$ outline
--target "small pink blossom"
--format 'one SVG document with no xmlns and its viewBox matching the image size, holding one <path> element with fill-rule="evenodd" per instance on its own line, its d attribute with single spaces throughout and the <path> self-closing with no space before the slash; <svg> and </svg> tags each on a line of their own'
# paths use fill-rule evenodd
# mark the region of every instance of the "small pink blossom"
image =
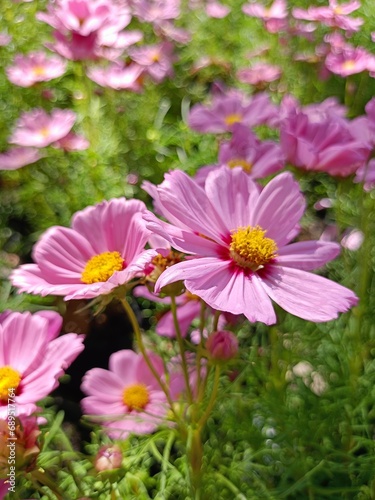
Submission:
<svg viewBox="0 0 375 500">
<path fill-rule="evenodd" d="M 259 18 L 263 20 L 266 28 L 270 33 L 276 33 L 287 28 L 287 23 L 286 19 L 288 14 L 287 11 L 287 5 L 286 0 L 274 0 L 273 4 L 268 8 L 265 7 L 261 4 L 254 2 L 247 4 L 242 7 L 242 11 L 246 14 L 250 16 Z"/>
<path fill-rule="evenodd" d="M 220 331 L 216 331 L 210 334 L 207 340 L 205 345 L 207 350 L 209 354 L 209 359 L 216 362 L 220 361 L 224 362 L 230 360 L 236 356 L 238 352 L 238 345 L 239 345 L 237 337 L 231 332 L 226 330 L 222 330 Z"/>
<path fill-rule="evenodd" d="M 290 173 L 283 173 L 273 178 L 262 191 L 240 168 L 230 170 L 224 167 L 210 173 L 203 189 L 182 171 L 174 171 L 166 175 L 164 181 L 157 189 L 160 204 L 164 215 L 172 224 L 161 221 L 150 213 L 144 216 L 150 229 L 169 241 L 176 250 L 191 254 L 191 258 L 167 268 L 161 275 L 155 286 L 156 293 L 167 284 L 184 279 L 186 290 L 200 297 L 211 307 L 216 310 L 245 315 L 251 322 L 260 321 L 270 325 L 277 321 L 271 300 L 277 303 L 288 312 L 307 320 L 317 322 L 329 321 L 356 304 L 358 300 L 353 292 L 325 278 L 309 272 L 320 267 L 337 256 L 340 246 L 334 243 L 317 241 L 290 242 L 295 235 L 295 228 L 304 212 L 305 202 L 297 184 Z"/>
<path fill-rule="evenodd" d="M 103 87 L 108 87 L 117 90 L 130 90 L 138 93 L 141 90 L 140 77 L 144 70 L 142 66 L 132 63 L 129 65 L 125 65 L 122 63 L 112 63 L 108 68 L 92 68 L 87 71 L 87 76 L 92 80 Z"/>
<path fill-rule="evenodd" d="M 135 16 L 142 22 L 146 22 L 156 24 L 166 20 L 176 19 L 180 14 L 180 0 L 131 0 L 130 4 L 131 4 L 134 16 Z"/>
<path fill-rule="evenodd" d="M 14 286 L 28 293 L 47 295 L 51 294 L 65 296 L 65 300 L 80 298 L 92 298 L 109 293 L 115 288 L 142 274 L 146 265 L 157 253 L 153 250 L 143 250 L 151 233 L 145 227 L 141 214 L 147 209 L 141 201 L 121 198 L 102 202 L 78 212 L 73 217 L 71 227 L 53 226 L 45 232 L 33 249 L 33 258 L 36 264 L 25 264 L 14 270 L 10 278 Z"/>
<path fill-rule="evenodd" d="M 18 416 L 30 415 L 37 410 L 36 403 L 45 397 L 57 387 L 59 378 L 83 349 L 83 337 L 72 333 L 58 337 L 62 323 L 61 316 L 51 311 L 42 311 L 36 314 L 12 312 L 0 317 L 0 342 L 3 347 L 0 353 L 0 370 L 1 374 L 0 395 L 0 418 L 4 420 L 7 416 L 8 390 L 12 390 L 15 395 L 15 401 Z"/>
<path fill-rule="evenodd" d="M 95 368 L 88 371 L 83 378 L 81 389 L 87 396 L 81 402 L 84 413 L 92 418 L 100 417 L 100 422 L 106 429 L 110 437 L 117 439 L 125 439 L 130 433 L 141 434 L 148 434 L 153 432 L 167 420 L 168 405 L 166 397 L 142 356 L 131 350 L 121 350 L 111 355 L 109 362 L 109 371 L 101 368 Z M 148 354 L 157 373 L 161 378 L 165 375 L 163 362 L 161 358 L 153 353 Z"/>
<path fill-rule="evenodd" d="M 69 132 L 68 134 L 51 145 L 56 148 L 62 149 L 67 152 L 76 151 L 80 151 L 85 150 L 89 147 L 90 143 L 85 137 Z"/>
<path fill-rule="evenodd" d="M 215 0 L 208 0 L 206 6 L 206 15 L 212 18 L 223 18 L 227 16 L 230 12 L 232 10 L 227 6 L 226 6 Z"/>
<path fill-rule="evenodd" d="M 100 448 L 95 458 L 95 469 L 99 472 L 107 471 L 108 470 L 112 470 L 121 467 L 122 461 L 122 453 L 120 447 L 116 445 L 105 445 Z"/>
<path fill-rule="evenodd" d="M 154 82 L 159 83 L 165 79 L 165 78 L 173 76 L 173 62 L 175 61 L 174 48 L 173 44 L 169 42 L 162 42 L 164 43 L 148 46 L 136 47 L 128 50 L 129 55 L 135 63 L 141 67 L 145 73 L 149 75 Z"/>
<path fill-rule="evenodd" d="M 14 147 L 5 152 L 0 154 L 0 170 L 15 170 L 36 162 L 41 158 L 41 156 L 38 150 L 33 148 L 23 147 Z"/>
<path fill-rule="evenodd" d="M 66 69 L 66 62 L 55 56 L 49 57 L 43 52 L 34 52 L 25 56 L 20 54 L 16 55 L 12 66 L 9 66 L 6 70 L 8 78 L 13 84 L 23 87 L 29 87 L 39 82 L 52 80 L 52 79 L 57 78 L 64 74 Z"/>
<path fill-rule="evenodd" d="M 353 230 L 346 232 L 346 233 L 341 240 L 341 245 L 345 248 L 352 251 L 356 251 L 361 247 L 363 242 L 365 238 L 363 232 L 357 229 L 353 229 Z"/>
<path fill-rule="evenodd" d="M 237 76 L 238 80 L 244 83 L 248 83 L 255 86 L 274 81 L 280 78 L 282 72 L 281 68 L 277 66 L 264 63 L 255 63 L 252 67 L 248 68 L 243 68 L 237 72 Z"/>
<path fill-rule="evenodd" d="M 371 65 L 375 67 L 375 58 L 362 47 L 346 47 L 339 52 L 331 52 L 326 56 L 325 64 L 328 70 L 333 73 L 345 77 L 371 69 Z"/>
<path fill-rule="evenodd" d="M 50 115 L 40 108 L 36 108 L 28 112 L 23 113 L 17 123 L 14 131 L 8 142 L 21 146 L 31 146 L 43 148 L 64 137 L 69 133 L 76 119 L 76 115 L 73 111 L 69 110 L 53 109 Z"/>
<path fill-rule="evenodd" d="M 0 46 L 6 46 L 11 42 L 12 38 L 11 36 L 6 33 L 2 32 L 0 34 Z"/>
</svg>

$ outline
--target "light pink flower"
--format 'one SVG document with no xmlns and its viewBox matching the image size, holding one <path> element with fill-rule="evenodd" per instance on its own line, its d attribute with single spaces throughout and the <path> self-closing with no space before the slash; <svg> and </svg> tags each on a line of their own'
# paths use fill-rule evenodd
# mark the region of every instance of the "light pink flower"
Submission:
<svg viewBox="0 0 375 500">
<path fill-rule="evenodd" d="M 232 10 L 227 6 L 226 6 L 215 0 L 208 0 L 207 4 L 206 5 L 206 12 L 207 16 L 214 18 L 223 18 L 227 16 L 230 12 Z"/>
<path fill-rule="evenodd" d="M 246 4 L 242 7 L 242 11 L 246 14 L 250 16 L 259 18 L 263 20 L 266 29 L 271 33 L 276 33 L 287 28 L 287 23 L 286 19 L 288 14 L 287 11 L 287 5 L 286 0 L 274 0 L 273 4 L 268 8 L 265 7 L 261 4 L 253 2 Z"/>
<path fill-rule="evenodd" d="M 35 314 L 14 312 L 1 316 L 0 321 L 0 413 L 0 419 L 7 418 L 8 392 L 14 389 L 17 416 L 29 415 L 37 410 L 36 403 L 45 397 L 57 387 L 59 378 L 82 350 L 84 337 L 71 333 L 58 337 L 62 323 L 62 319 L 58 314 L 51 311 L 43 311 Z"/>
<path fill-rule="evenodd" d="M 333 73 L 345 77 L 354 74 L 360 73 L 364 71 L 369 70 L 375 65 L 375 58 L 367 51 L 361 47 L 346 47 L 339 52 L 331 52 L 326 56 L 325 64 L 328 70 Z"/>
<path fill-rule="evenodd" d="M 103 445 L 99 450 L 96 456 L 94 465 L 96 470 L 100 472 L 111 470 L 121 467 L 123 455 L 120 447 L 116 445 Z"/>
<path fill-rule="evenodd" d="M 216 331 L 210 334 L 206 342 L 206 348 L 209 354 L 210 359 L 218 362 L 223 361 L 227 361 L 233 358 L 237 355 L 238 351 L 238 345 L 239 345 L 237 337 L 231 331 L 223 330 L 219 330 L 221 331 Z"/>
<path fill-rule="evenodd" d="M 37 149 L 24 147 L 14 147 L 5 152 L 0 154 L 0 170 L 15 170 L 38 161 L 42 157 Z"/>
<path fill-rule="evenodd" d="M 97 205 L 86 208 L 73 216 L 71 228 L 58 226 L 52 227 L 45 232 L 33 249 L 33 258 L 36 264 L 26 264 L 13 271 L 10 278 L 14 286 L 29 293 L 45 295 L 53 294 L 65 296 L 65 300 L 81 298 L 91 298 L 110 293 L 116 287 L 124 284 L 141 274 L 146 265 L 157 253 L 153 250 L 143 250 L 150 235 L 140 215 L 147 209 L 141 201 L 120 198 L 102 202 Z"/>
<path fill-rule="evenodd" d="M 175 61 L 174 48 L 173 44 L 169 42 L 164 42 L 160 44 L 131 48 L 128 52 L 133 61 L 143 69 L 144 73 L 148 74 L 154 82 L 159 83 L 165 79 L 165 78 L 173 76 L 173 62 Z"/>
<path fill-rule="evenodd" d="M 180 14 L 180 0 L 131 0 L 131 4 L 134 16 L 135 16 L 142 22 L 154 23 L 158 24 L 162 21 L 176 19 Z"/>
<path fill-rule="evenodd" d="M 364 233 L 360 230 L 358 229 L 354 229 L 346 232 L 341 240 L 341 245 L 345 248 L 352 251 L 356 251 L 361 247 L 365 237 Z"/>
<path fill-rule="evenodd" d="M 237 72 L 237 76 L 238 80 L 244 83 L 248 83 L 255 86 L 274 81 L 280 78 L 282 72 L 280 67 L 260 62 L 261 63 L 255 63 L 252 67 L 248 68 L 243 68 Z"/>
<path fill-rule="evenodd" d="M 85 150 L 89 147 L 90 143 L 85 137 L 70 132 L 66 135 L 51 145 L 56 148 L 62 149 L 67 152 L 76 151 L 80 151 Z"/>
<path fill-rule="evenodd" d="M 1 32 L 0 35 L 0 46 L 5 46 L 9 44 L 13 37 L 3 32 Z"/>
<path fill-rule="evenodd" d="M 117 90 L 123 90 L 125 89 L 137 92 L 141 90 L 141 85 L 139 79 L 144 69 L 139 65 L 134 63 L 127 65 L 120 63 L 114 63 L 106 68 L 92 68 L 87 71 L 87 76 L 92 80 L 103 87 L 108 87 Z"/>
<path fill-rule="evenodd" d="M 76 213 L 72 220 L 72 228 L 58 226 L 52 227 L 45 232 L 33 249 L 34 264 L 26 264 L 13 271 L 10 278 L 14 286 L 25 292 L 44 295 L 63 295 L 66 299 L 91 298 L 110 293 L 116 287 L 124 284 L 143 273 L 144 268 L 157 252 L 153 250 L 144 250 L 150 232 L 146 229 L 141 214 L 147 209 L 142 201 L 120 198 L 105 201 Z"/>
<path fill-rule="evenodd" d="M 200 104 L 196 104 L 191 108 L 188 119 L 188 124 L 192 129 L 202 133 L 220 133 L 232 130 L 234 124 L 238 123 L 242 123 L 250 127 L 263 124 L 267 124 L 277 118 L 277 108 L 271 102 L 269 96 L 265 93 L 258 93 L 250 98 L 238 92 L 233 93 L 229 92 L 227 93 L 220 93 L 213 96 L 211 105 L 207 106 Z"/>
<path fill-rule="evenodd" d="M 130 433 L 141 434 L 148 434 L 153 432 L 166 421 L 168 406 L 166 397 L 142 356 L 131 350 L 121 350 L 111 355 L 109 362 L 109 370 L 98 368 L 91 369 L 85 374 L 81 387 L 83 392 L 88 395 L 81 402 L 84 413 L 92 417 L 96 416 L 101 417 L 99 421 L 106 429 L 110 437 L 117 439 L 125 439 Z M 161 379 L 164 374 L 164 366 L 162 358 L 150 352 L 149 356 L 156 371 Z"/>
<path fill-rule="evenodd" d="M 50 115 L 40 108 L 36 108 L 28 112 L 23 113 L 17 123 L 14 131 L 8 142 L 21 146 L 31 146 L 43 148 L 64 137 L 69 133 L 76 119 L 76 115 L 73 111 L 69 110 L 53 109 Z"/>
<path fill-rule="evenodd" d="M 174 225 L 160 221 L 152 214 L 145 215 L 149 228 L 169 240 L 173 247 L 194 257 L 169 267 L 162 273 L 155 286 L 156 293 L 164 286 L 179 280 L 184 280 L 186 288 L 192 293 L 200 297 L 213 309 L 244 315 L 252 322 L 261 321 L 267 324 L 275 324 L 276 318 L 271 299 L 290 313 L 307 320 L 318 322 L 331 320 L 357 303 L 357 298 L 353 292 L 325 278 L 308 272 L 320 267 L 337 256 L 340 247 L 336 244 L 317 241 L 305 241 L 290 243 L 298 223 L 304 212 L 305 202 L 297 184 L 290 173 L 283 173 L 272 179 L 262 191 L 241 169 L 228 169 L 224 167 L 209 174 L 204 190 L 183 172 L 175 171 L 165 176 L 165 180 L 157 189 L 164 216 Z"/>
<path fill-rule="evenodd" d="M 8 67 L 6 71 L 8 79 L 14 84 L 23 87 L 29 87 L 39 82 L 45 81 L 49 81 L 64 74 L 66 69 L 66 62 L 55 56 L 49 57 L 43 52 L 34 52 L 24 56 L 20 54 L 16 55 L 14 59 L 13 65 Z"/>
<path fill-rule="evenodd" d="M 285 163 L 284 155 L 279 144 L 272 141 L 261 141 L 245 126 L 239 123 L 234 125 L 232 138 L 228 141 L 223 141 L 220 146 L 219 153 L 219 161 L 217 165 L 203 167 L 198 170 L 195 179 L 199 184 L 203 186 L 207 177 L 210 172 L 224 164 L 231 168 L 240 167 L 253 179 L 263 178 L 282 169 Z"/>
<path fill-rule="evenodd" d="M 288 162 L 295 166 L 308 170 L 324 171 L 334 176 L 344 177 L 355 173 L 358 168 L 365 164 L 370 152 L 369 146 L 364 140 L 358 139 L 353 131 L 354 124 L 342 118 L 327 113 L 325 119 L 315 114 L 311 120 L 309 113 L 298 112 L 292 113 L 282 122 L 280 138 L 281 145 Z"/>
</svg>

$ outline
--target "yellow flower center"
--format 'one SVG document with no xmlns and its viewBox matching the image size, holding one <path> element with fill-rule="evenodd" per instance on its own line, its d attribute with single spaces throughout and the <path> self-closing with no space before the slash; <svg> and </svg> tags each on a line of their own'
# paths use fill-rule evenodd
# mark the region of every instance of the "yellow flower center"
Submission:
<svg viewBox="0 0 375 500">
<path fill-rule="evenodd" d="M 38 77 L 41 76 L 45 76 L 46 72 L 44 67 L 40 66 L 35 66 L 32 70 L 33 75 Z"/>
<path fill-rule="evenodd" d="M 232 159 L 234 160 L 230 160 L 227 164 L 231 169 L 234 168 L 238 166 L 242 167 L 242 168 L 246 173 L 250 173 L 252 169 L 253 165 L 250 163 L 242 159 Z"/>
<path fill-rule="evenodd" d="M 9 391 L 12 390 L 12 397 L 14 397 L 14 393 L 17 389 L 21 381 L 21 374 L 9 366 L 0 367 L 0 400 L 7 401 L 9 396 Z"/>
<path fill-rule="evenodd" d="M 249 226 L 245 227 L 241 227 L 234 231 L 231 236 L 230 253 L 231 258 L 241 267 L 248 268 L 254 272 L 264 267 L 264 265 L 277 256 L 277 245 L 273 239 L 265 237 L 266 231 L 259 226 L 254 227 Z"/>
<path fill-rule="evenodd" d="M 226 125 L 230 126 L 236 123 L 238 123 L 242 122 L 242 115 L 238 113 L 234 113 L 225 117 L 225 121 Z"/>
<path fill-rule="evenodd" d="M 143 384 L 134 384 L 125 388 L 123 392 L 123 401 L 126 406 L 128 406 L 129 410 L 141 410 L 145 408 L 149 401 L 149 393 L 147 387 Z"/>
<path fill-rule="evenodd" d="M 111 252 L 104 252 L 91 258 L 87 263 L 82 273 L 81 278 L 81 282 L 88 284 L 107 281 L 116 271 L 121 271 L 124 267 L 124 261 L 119 252 L 115 251 Z"/>
<path fill-rule="evenodd" d="M 40 135 L 44 138 L 48 137 L 50 135 L 50 131 L 48 127 L 44 127 L 40 129 Z"/>
<path fill-rule="evenodd" d="M 356 65 L 355 61 L 351 60 L 348 60 L 344 62 L 342 67 L 343 67 L 344 70 L 349 70 L 349 71 L 354 69 Z"/>
</svg>

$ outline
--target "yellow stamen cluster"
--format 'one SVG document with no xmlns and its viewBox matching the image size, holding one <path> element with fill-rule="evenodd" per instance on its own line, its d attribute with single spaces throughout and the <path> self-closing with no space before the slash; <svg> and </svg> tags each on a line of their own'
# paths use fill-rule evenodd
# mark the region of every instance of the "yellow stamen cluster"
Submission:
<svg viewBox="0 0 375 500">
<path fill-rule="evenodd" d="M 169 267 L 173 265 L 182 261 L 182 254 L 178 253 L 179 252 L 170 251 L 168 255 L 164 256 L 160 254 L 156 255 L 152 260 L 151 263 L 154 267 L 154 269 L 147 278 L 149 282 L 155 283 L 163 271 L 164 271 Z"/>
<path fill-rule="evenodd" d="M 81 282 L 88 284 L 107 281 L 116 271 L 121 271 L 124 267 L 124 261 L 119 252 L 115 251 L 111 252 L 104 252 L 91 258 L 87 263 L 81 275 Z"/>
<path fill-rule="evenodd" d="M 225 121 L 226 125 L 230 126 L 236 123 L 241 123 L 243 118 L 242 115 L 238 113 L 234 113 L 225 117 Z"/>
<path fill-rule="evenodd" d="M 250 163 L 242 159 L 232 159 L 234 160 L 230 160 L 227 164 L 231 169 L 240 166 L 246 173 L 250 173 L 252 169 L 253 165 Z"/>
<path fill-rule="evenodd" d="M 149 401 L 149 393 L 147 387 L 143 384 L 134 384 L 125 388 L 123 392 L 123 401 L 126 406 L 131 410 L 141 410 L 145 408 Z"/>
<path fill-rule="evenodd" d="M 354 69 L 356 65 L 356 62 L 353 60 L 348 60 L 344 62 L 342 66 L 344 70 L 349 71 Z"/>
<path fill-rule="evenodd" d="M 18 371 L 7 365 L 0 368 L 0 400 L 4 401 L 8 401 L 9 392 L 10 388 L 11 390 L 16 391 L 21 381 L 21 375 Z"/>
<path fill-rule="evenodd" d="M 33 76 L 45 76 L 46 72 L 44 67 L 42 66 L 36 66 L 32 69 L 32 73 L 35 75 Z"/>
<path fill-rule="evenodd" d="M 231 236 L 230 253 L 231 258 L 241 267 L 248 268 L 255 272 L 256 271 L 264 267 L 264 265 L 277 256 L 277 245 L 273 239 L 265 237 L 266 231 L 259 226 L 254 227 L 248 226 L 246 227 L 241 227 L 234 231 Z"/>
</svg>

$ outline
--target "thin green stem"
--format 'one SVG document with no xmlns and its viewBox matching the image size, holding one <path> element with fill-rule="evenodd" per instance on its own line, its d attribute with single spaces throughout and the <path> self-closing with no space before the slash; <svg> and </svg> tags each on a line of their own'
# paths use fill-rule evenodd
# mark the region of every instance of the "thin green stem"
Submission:
<svg viewBox="0 0 375 500">
<path fill-rule="evenodd" d="M 220 365 L 216 365 L 215 369 L 213 385 L 211 394 L 210 399 L 204 413 L 198 423 L 198 428 L 202 428 L 204 426 L 208 419 L 211 413 L 216 401 L 219 386 L 221 370 Z"/>
<path fill-rule="evenodd" d="M 132 308 L 126 299 L 120 297 L 119 299 L 125 310 L 133 328 L 133 331 L 136 337 L 137 344 L 140 351 L 148 367 L 166 396 L 169 405 L 177 421 L 181 424 L 180 418 L 175 411 L 173 403 L 168 388 L 159 375 L 156 370 L 148 354 L 144 345 L 140 328 L 136 317 Z"/>
<path fill-rule="evenodd" d="M 213 325 L 212 330 L 213 332 L 217 331 L 218 327 L 218 323 L 221 313 L 221 311 L 215 311 Z"/>
<path fill-rule="evenodd" d="M 189 376 L 187 364 L 184 344 L 184 340 L 182 337 L 177 315 L 177 310 L 176 301 L 174 295 L 171 298 L 171 310 L 173 317 L 174 324 L 176 336 L 178 343 L 181 357 L 181 361 L 184 379 L 189 403 L 192 404 L 193 398 L 191 389 L 189 381 Z"/>
</svg>

